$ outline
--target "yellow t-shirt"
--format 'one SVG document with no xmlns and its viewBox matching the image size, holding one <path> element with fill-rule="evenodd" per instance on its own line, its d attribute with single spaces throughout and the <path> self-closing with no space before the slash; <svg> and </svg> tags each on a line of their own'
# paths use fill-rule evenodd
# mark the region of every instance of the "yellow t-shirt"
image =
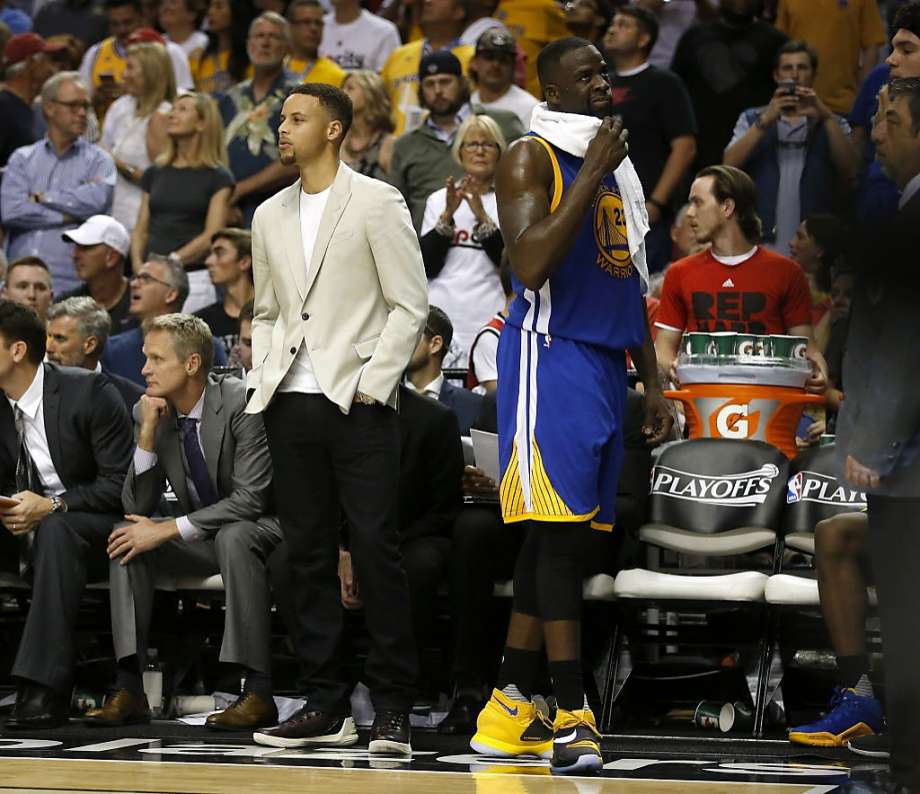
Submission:
<svg viewBox="0 0 920 794">
<path fill-rule="evenodd" d="M 544 46 L 557 39 L 569 35 L 565 14 L 560 5 L 553 0 L 501 0 L 494 16 L 506 25 L 527 57 L 527 90 L 537 98 L 542 96 L 536 69 L 537 56 Z"/>
<path fill-rule="evenodd" d="M 228 72 L 229 58 L 229 51 L 224 51 L 216 54 L 212 53 L 206 56 L 200 55 L 190 60 L 190 67 L 196 90 L 205 93 L 212 94 L 224 91 L 237 82 Z M 253 78 L 253 68 L 249 64 L 243 78 L 244 80 Z"/>
<path fill-rule="evenodd" d="M 321 56 L 314 61 L 311 68 L 307 71 L 308 64 L 306 60 L 289 56 L 284 67 L 304 83 L 325 83 L 341 88 L 347 73 L 332 60 Z"/>
<path fill-rule="evenodd" d="M 418 102 L 418 74 L 425 40 L 418 40 L 404 45 L 393 51 L 380 72 L 393 107 L 392 118 L 396 127 L 395 135 L 418 128 L 425 113 Z M 458 45 L 450 50 L 458 58 L 465 74 L 474 53 L 474 48 L 466 45 Z"/>
<path fill-rule="evenodd" d="M 838 0 L 780 0 L 775 26 L 794 40 L 805 40 L 818 52 L 819 62 L 813 89 L 832 111 L 847 115 L 851 110 L 858 86 L 860 53 L 862 49 L 881 46 L 886 39 L 877 0 L 847 0 L 846 4 Z"/>
<path fill-rule="evenodd" d="M 126 59 L 119 54 L 116 45 L 116 40 L 113 36 L 101 42 L 94 62 L 92 67 L 91 76 L 93 89 L 102 83 L 101 76 L 107 74 L 112 75 L 116 83 L 121 83 L 126 65 Z"/>
</svg>

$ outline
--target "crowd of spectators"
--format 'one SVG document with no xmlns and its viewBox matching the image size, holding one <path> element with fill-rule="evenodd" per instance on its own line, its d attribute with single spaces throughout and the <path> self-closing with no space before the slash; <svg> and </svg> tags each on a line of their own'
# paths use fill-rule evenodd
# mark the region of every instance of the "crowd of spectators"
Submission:
<svg viewBox="0 0 920 794">
<path fill-rule="evenodd" d="M 508 564 L 478 567 L 473 585 L 451 554 L 452 537 L 470 560 L 498 535 L 495 484 L 472 466 L 461 472 L 459 436 L 494 424 L 495 350 L 514 289 L 503 251 L 494 184 L 496 168 L 508 146 L 527 132 L 539 97 L 535 55 L 548 42 L 571 33 L 593 41 L 607 60 L 615 112 L 623 117 L 648 213 L 647 259 L 654 287 L 646 300 L 661 366 L 672 373 L 683 332 L 697 330 L 807 336 L 828 384 L 828 429 L 843 398 L 842 368 L 852 279 L 845 242 L 849 226 L 880 222 L 898 209 L 897 168 L 875 149 L 879 94 L 891 78 L 920 77 L 920 3 L 901 0 L 634 0 L 488 0 L 421 0 L 411 3 L 346 0 L 104 0 L 22 0 L 0 8 L 2 83 L 0 87 L 0 237 L 6 261 L 2 297 L 32 308 L 47 328 L 47 361 L 109 374 L 130 409 L 147 383 L 143 325 L 167 314 L 195 314 L 211 330 L 214 366 L 251 369 L 252 253 L 249 227 L 258 204 L 296 179 L 296 170 L 279 162 L 277 137 L 283 100 L 302 81 L 341 86 L 353 102 L 354 121 L 342 145 L 342 160 L 355 170 L 398 187 L 410 209 L 423 253 L 431 307 L 424 333 L 407 369 L 401 431 L 406 450 L 399 495 L 403 547 L 419 632 L 431 631 L 433 594 L 446 577 L 457 612 L 455 680 L 471 698 L 483 697 L 489 666 L 468 658 L 472 628 L 469 608 Z M 343 604 L 360 607 L 346 555 L 343 551 Z M 427 415 L 413 392 L 429 396 L 450 410 Z M 461 510 L 463 494 L 480 500 L 478 518 Z M 465 380 L 450 380 L 454 369 L 467 370 Z"/>
</svg>

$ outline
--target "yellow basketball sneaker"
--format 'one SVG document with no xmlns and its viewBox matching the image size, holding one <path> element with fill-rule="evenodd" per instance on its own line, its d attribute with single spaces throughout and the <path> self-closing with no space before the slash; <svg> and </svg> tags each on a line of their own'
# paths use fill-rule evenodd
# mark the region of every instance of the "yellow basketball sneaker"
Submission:
<svg viewBox="0 0 920 794">
<path fill-rule="evenodd" d="M 603 765 L 600 744 L 600 737 L 593 712 L 588 708 L 580 710 L 570 711 L 558 709 L 555 717 L 551 769 L 554 774 L 582 774 L 600 771 Z"/>
<path fill-rule="evenodd" d="M 491 697 L 477 718 L 477 730 L 470 742 L 471 749 L 482 755 L 508 757 L 527 755 L 550 758 L 553 751 L 553 730 L 549 722 L 532 702 L 522 702 L 508 698 L 499 689 L 494 689 Z"/>
</svg>

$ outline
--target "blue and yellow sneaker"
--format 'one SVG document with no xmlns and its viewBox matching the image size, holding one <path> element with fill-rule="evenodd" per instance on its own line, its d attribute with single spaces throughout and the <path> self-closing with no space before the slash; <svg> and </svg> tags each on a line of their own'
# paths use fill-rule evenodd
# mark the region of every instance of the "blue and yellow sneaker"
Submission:
<svg viewBox="0 0 920 794">
<path fill-rule="evenodd" d="M 593 712 L 588 708 L 580 710 L 570 711 L 558 708 L 554 724 L 553 750 L 551 765 L 552 772 L 556 774 L 585 774 L 599 771 L 603 765 L 600 744 L 600 737 Z"/>
<path fill-rule="evenodd" d="M 858 695 L 854 689 L 844 689 L 837 686 L 831 699 L 829 711 L 822 719 L 810 724 L 789 729 L 788 736 L 790 741 L 804 745 L 824 747 L 845 747 L 850 739 L 880 733 L 884 728 L 884 718 L 881 704 L 875 697 Z"/>
<path fill-rule="evenodd" d="M 530 702 L 523 702 L 508 698 L 500 690 L 494 689 L 491 698 L 477 717 L 477 730 L 470 742 L 470 747 L 477 753 L 490 756 L 511 757 L 530 755 L 550 759 L 553 751 L 553 728 L 546 717 Z"/>
</svg>

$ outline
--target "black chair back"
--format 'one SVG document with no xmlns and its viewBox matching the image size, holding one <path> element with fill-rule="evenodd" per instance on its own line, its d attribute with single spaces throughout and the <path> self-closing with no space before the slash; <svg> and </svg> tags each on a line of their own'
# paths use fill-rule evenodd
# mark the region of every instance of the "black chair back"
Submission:
<svg viewBox="0 0 920 794">
<path fill-rule="evenodd" d="M 813 532 L 817 522 L 839 514 L 859 511 L 866 506 L 866 495 L 843 480 L 835 456 L 834 445 L 807 449 L 791 461 L 782 527 L 785 534 L 796 532 Z"/>
<path fill-rule="evenodd" d="M 744 527 L 756 527 L 778 530 L 780 525 L 786 484 L 788 479 L 788 460 L 778 449 L 762 441 L 723 439 L 695 439 L 674 444 L 663 451 L 652 471 L 650 515 L 652 522 L 704 534 L 716 534 Z"/>
</svg>

